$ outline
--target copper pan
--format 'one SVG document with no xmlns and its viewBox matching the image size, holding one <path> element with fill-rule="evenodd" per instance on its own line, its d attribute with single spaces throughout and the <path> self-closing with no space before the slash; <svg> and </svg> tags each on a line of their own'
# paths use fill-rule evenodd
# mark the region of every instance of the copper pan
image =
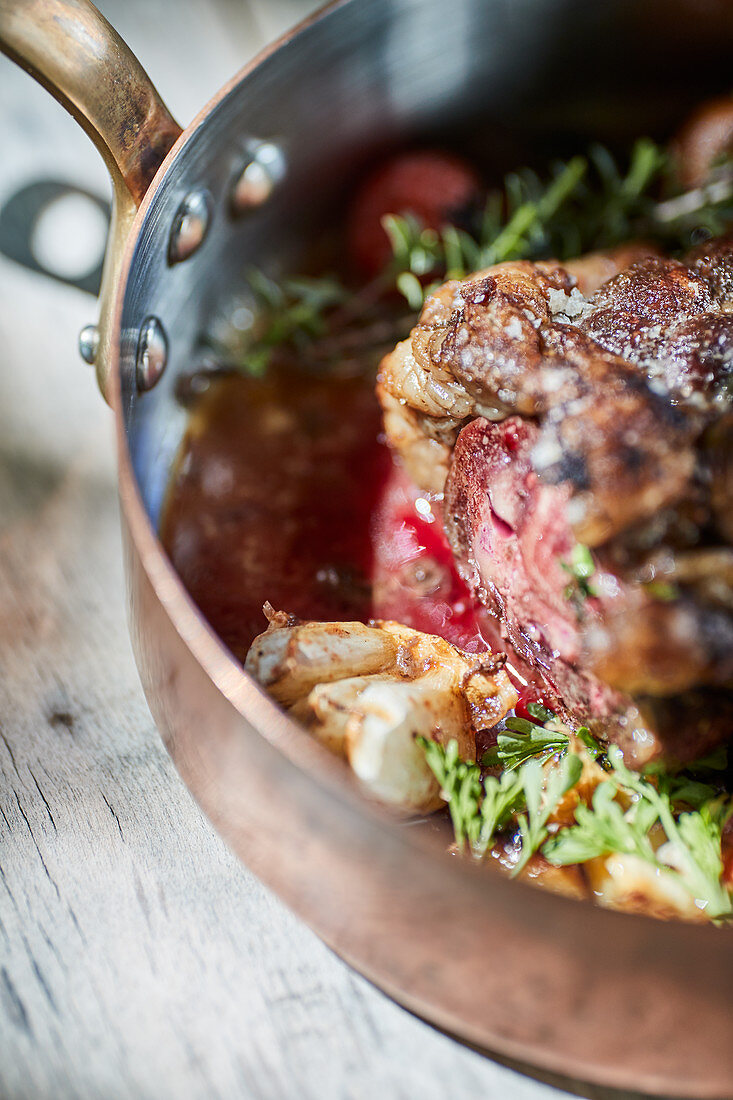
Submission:
<svg viewBox="0 0 733 1100">
<path fill-rule="evenodd" d="M 200 358 L 199 333 L 248 261 L 275 268 L 290 264 L 327 219 L 332 199 L 376 149 L 428 133 L 502 157 L 587 137 L 626 139 L 642 131 L 669 132 L 687 106 L 726 84 L 733 31 L 730 6 L 710 4 L 691 19 L 685 5 L 559 0 L 349 0 L 334 5 L 280 42 L 231 81 L 182 134 L 136 60 L 87 0 L 0 0 L 0 44 L 69 108 L 100 147 L 115 183 L 114 229 L 106 261 L 99 328 L 84 334 L 83 353 L 96 362 L 100 386 L 115 412 L 131 633 L 144 688 L 159 730 L 182 776 L 212 821 L 242 859 L 344 958 L 407 1007 L 472 1044 L 520 1062 L 582 1080 L 676 1096 L 733 1097 L 733 937 L 724 931 L 617 914 L 534 890 L 446 856 L 439 838 L 388 820 L 361 795 L 344 768 L 296 727 L 245 674 L 207 625 L 183 589 L 155 534 L 160 503 L 186 418 L 175 400 L 175 380 Z"/>
</svg>

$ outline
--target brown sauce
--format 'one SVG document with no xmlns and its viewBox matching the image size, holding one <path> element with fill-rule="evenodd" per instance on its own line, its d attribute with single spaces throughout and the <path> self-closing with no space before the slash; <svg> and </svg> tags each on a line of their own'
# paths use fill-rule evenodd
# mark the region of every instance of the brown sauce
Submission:
<svg viewBox="0 0 733 1100">
<path fill-rule="evenodd" d="M 261 380 L 235 374 L 212 379 L 207 390 L 196 399 L 171 483 L 161 525 L 161 540 L 188 591 L 216 632 L 241 660 L 253 638 L 267 626 L 261 609 L 265 600 L 300 617 L 335 620 L 368 619 L 372 613 L 371 582 L 373 555 L 371 518 L 392 466 L 386 449 L 380 441 L 380 416 L 371 378 L 314 377 L 290 368 L 272 367 Z"/>
<path fill-rule="evenodd" d="M 314 375 L 280 363 L 259 379 L 236 373 L 211 377 L 203 392 L 194 399 L 189 424 L 171 480 L 161 524 L 161 539 L 184 584 L 210 624 L 241 661 L 255 636 L 267 626 L 261 609 L 265 602 L 304 619 L 345 620 L 391 619 L 429 634 L 436 634 L 470 652 L 505 649 L 495 621 L 471 595 L 457 571 L 440 519 L 440 502 L 428 500 L 394 463 L 381 437 L 381 415 L 370 370 L 347 377 Z M 515 658 L 520 675 L 515 683 L 525 699 L 540 698 L 529 671 Z"/>
</svg>

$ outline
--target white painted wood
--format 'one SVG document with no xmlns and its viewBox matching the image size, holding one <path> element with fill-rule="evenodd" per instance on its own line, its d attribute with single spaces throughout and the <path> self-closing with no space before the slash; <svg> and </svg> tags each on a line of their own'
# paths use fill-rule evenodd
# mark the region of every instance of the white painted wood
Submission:
<svg viewBox="0 0 733 1100">
<path fill-rule="evenodd" d="M 76 331 L 95 314 L 91 300 L 0 261 L 0 1095 L 7 1100 L 262 1098 L 408 1098 L 483 1097 L 493 1100 L 548 1100 L 565 1094 L 473 1053 L 405 1013 L 343 965 L 233 858 L 194 805 L 162 748 L 142 696 L 127 639 L 109 414 L 76 353 Z M 110 3 L 102 5 L 155 76 L 172 108 L 183 121 L 259 45 L 257 34 L 277 32 L 276 7 L 291 19 L 297 4 L 213 7 L 203 0 Z M 0 57 L 4 110 L 0 122 L 0 202 L 25 178 L 49 173 L 104 187 L 104 176 L 89 145 L 45 94 Z"/>
</svg>

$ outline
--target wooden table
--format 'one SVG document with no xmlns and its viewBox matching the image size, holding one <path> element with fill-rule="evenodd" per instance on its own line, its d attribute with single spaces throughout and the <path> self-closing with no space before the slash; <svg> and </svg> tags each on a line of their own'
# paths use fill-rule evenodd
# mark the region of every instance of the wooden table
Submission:
<svg viewBox="0 0 733 1100">
<path fill-rule="evenodd" d="M 77 331 L 97 314 L 91 298 L 0 259 L 0 887 L 0 1097 L 21 1098 L 338 1098 L 489 1097 L 495 1100 L 538 1100 L 567 1094 L 459 1045 L 400 1009 L 342 964 L 230 854 L 183 787 L 159 740 L 139 685 L 127 638 L 110 417 L 75 349 Z M 312 2 L 196 0 L 111 0 L 100 5 L 148 68 L 177 117 L 184 122 L 263 43 L 315 6 Z M 41 89 L 0 57 L 0 203 L 26 181 L 49 175 L 108 192 L 105 174 L 88 140 Z M 604 1090 L 571 1086 L 578 1095 L 601 1098 Z"/>
</svg>

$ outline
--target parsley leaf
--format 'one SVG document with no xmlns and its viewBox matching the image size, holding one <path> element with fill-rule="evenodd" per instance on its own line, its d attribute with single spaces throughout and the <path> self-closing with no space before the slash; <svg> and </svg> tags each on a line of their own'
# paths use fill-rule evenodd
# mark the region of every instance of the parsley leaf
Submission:
<svg viewBox="0 0 733 1100">
<path fill-rule="evenodd" d="M 506 720 L 504 729 L 498 733 L 496 746 L 485 753 L 481 762 L 484 767 L 494 767 L 500 765 L 509 770 L 515 769 L 528 760 L 537 757 L 543 763 L 557 753 L 565 754 L 569 746 L 569 737 L 563 731 L 550 731 L 525 719 L 514 717 Z"/>
<path fill-rule="evenodd" d="M 658 787 L 647 778 L 628 769 L 618 748 L 612 745 L 607 754 L 612 775 L 595 789 L 591 809 L 581 804 L 575 810 L 575 825 L 562 830 L 544 845 L 543 854 L 553 863 L 559 866 L 580 862 L 615 852 L 635 854 L 662 871 L 675 871 L 698 904 L 712 919 L 729 915 L 733 912 L 731 896 L 721 881 L 723 866 L 721 852 L 722 831 L 733 810 L 733 802 L 725 797 L 698 803 L 700 808 L 675 816 L 670 789 L 663 784 Z M 658 823 L 666 837 L 666 843 L 656 849 L 650 841 L 650 830 Z M 633 798 L 625 811 L 616 798 L 620 790 Z M 677 788 L 676 798 L 683 792 L 690 798 L 690 785 Z"/>
<path fill-rule="evenodd" d="M 539 722 L 544 723 L 556 720 L 557 715 L 542 704 L 536 701 L 532 701 L 526 704 L 526 709 L 529 714 Z"/>
<path fill-rule="evenodd" d="M 563 758 L 559 765 L 545 773 L 539 761 L 533 760 L 523 765 L 519 773 L 525 797 L 526 814 L 519 814 L 518 821 L 522 845 L 520 858 L 511 875 L 516 876 L 523 870 L 532 855 L 536 853 L 548 836 L 547 824 L 564 794 L 578 782 L 582 772 L 582 760 L 575 754 L 569 754 Z"/>
</svg>

